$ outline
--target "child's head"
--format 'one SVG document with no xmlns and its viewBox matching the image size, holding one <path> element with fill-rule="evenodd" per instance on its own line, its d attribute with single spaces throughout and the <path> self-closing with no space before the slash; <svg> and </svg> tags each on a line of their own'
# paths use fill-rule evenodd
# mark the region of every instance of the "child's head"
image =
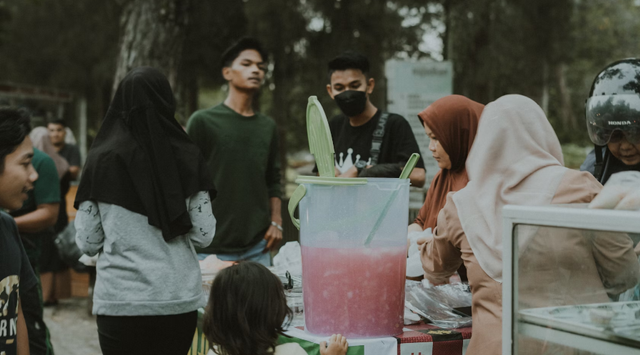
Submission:
<svg viewBox="0 0 640 355">
<path fill-rule="evenodd" d="M 27 197 L 27 191 L 33 188 L 33 183 L 39 177 L 31 163 L 33 155 L 33 150 L 31 141 L 28 135 L 31 128 L 29 119 L 25 114 L 18 110 L 11 108 L 4 107 L 0 109 L 0 208 L 12 210 L 20 208 Z"/>
<path fill-rule="evenodd" d="M 223 355 L 262 355 L 267 353 L 275 346 L 278 335 L 282 333 L 284 320 L 292 318 L 292 312 L 287 305 L 283 286 L 280 280 L 264 266 L 255 262 L 242 262 L 222 270 L 216 277 L 212 285 L 209 301 L 204 320 L 204 333 L 209 341 L 217 346 L 216 353 Z"/>
</svg>

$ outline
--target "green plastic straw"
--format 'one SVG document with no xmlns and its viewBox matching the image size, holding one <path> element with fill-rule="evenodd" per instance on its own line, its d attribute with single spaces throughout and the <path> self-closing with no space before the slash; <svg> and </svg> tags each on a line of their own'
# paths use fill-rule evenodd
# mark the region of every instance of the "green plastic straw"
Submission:
<svg viewBox="0 0 640 355">
<path fill-rule="evenodd" d="M 395 199 L 397 195 L 399 190 L 397 188 L 392 194 L 390 198 L 387 202 L 369 235 L 366 240 L 364 244 L 367 248 L 371 242 L 379 227 L 387 213 L 392 203 Z M 409 177 L 417 162 L 420 156 L 418 153 L 413 153 L 409 160 L 407 162 L 400 175 L 399 179 L 403 180 Z"/>
</svg>

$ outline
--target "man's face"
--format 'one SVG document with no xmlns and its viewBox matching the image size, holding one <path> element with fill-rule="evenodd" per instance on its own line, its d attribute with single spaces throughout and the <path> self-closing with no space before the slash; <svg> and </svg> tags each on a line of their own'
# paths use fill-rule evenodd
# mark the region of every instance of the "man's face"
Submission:
<svg viewBox="0 0 640 355">
<path fill-rule="evenodd" d="M 63 125 L 51 123 L 46 127 L 48 128 L 49 136 L 51 141 L 54 146 L 59 146 L 64 144 L 66 133 L 65 127 Z"/>
<path fill-rule="evenodd" d="M 27 192 L 33 188 L 33 182 L 38 179 L 38 175 L 31 163 L 33 155 L 33 151 L 31 139 L 27 136 L 23 142 L 19 145 L 15 151 L 5 157 L 4 171 L 0 175 L 0 207 L 10 210 L 20 209 L 24 202 L 28 197 Z"/>
<path fill-rule="evenodd" d="M 369 95 L 372 93 L 375 83 L 373 78 L 367 79 L 360 69 L 347 69 L 345 70 L 334 71 L 331 75 L 331 82 L 327 86 L 327 90 L 332 99 L 337 95 L 347 90 L 365 91 Z"/>
<path fill-rule="evenodd" d="M 230 84 L 240 90 L 255 91 L 259 89 L 265 76 L 266 66 L 259 52 L 255 50 L 248 49 L 241 52 L 239 56 L 233 61 L 230 67 L 223 68 L 223 76 Z"/>
<path fill-rule="evenodd" d="M 626 165 L 633 165 L 640 164 L 640 144 L 632 144 L 628 142 L 626 138 L 623 137 L 619 142 L 613 143 L 611 142 L 607 144 L 609 150 L 615 157 L 621 161 Z"/>
</svg>

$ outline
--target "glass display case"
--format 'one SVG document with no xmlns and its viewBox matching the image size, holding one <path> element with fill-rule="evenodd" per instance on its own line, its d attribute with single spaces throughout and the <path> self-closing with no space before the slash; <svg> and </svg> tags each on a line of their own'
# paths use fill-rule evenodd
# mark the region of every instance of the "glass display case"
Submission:
<svg viewBox="0 0 640 355">
<path fill-rule="evenodd" d="M 601 210 L 588 210 L 585 205 L 555 205 L 542 207 L 528 206 L 505 206 L 503 214 L 503 354 L 640 354 L 640 264 L 634 248 L 640 239 L 640 212 Z"/>
</svg>

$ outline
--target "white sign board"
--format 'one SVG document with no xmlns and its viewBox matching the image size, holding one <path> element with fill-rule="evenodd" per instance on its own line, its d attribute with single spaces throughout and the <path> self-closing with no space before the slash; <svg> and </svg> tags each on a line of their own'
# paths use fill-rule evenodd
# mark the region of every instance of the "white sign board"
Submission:
<svg viewBox="0 0 640 355">
<path fill-rule="evenodd" d="M 427 172 L 425 187 L 428 187 L 432 179 L 439 169 L 428 148 L 429 141 L 419 120 L 417 114 L 439 98 L 452 94 L 453 84 L 453 70 L 451 62 L 417 61 L 405 61 L 391 60 L 386 63 L 385 68 L 387 83 L 387 98 L 388 102 L 387 111 L 401 115 L 407 119 L 411 126 L 419 146 L 426 166 Z"/>
</svg>

